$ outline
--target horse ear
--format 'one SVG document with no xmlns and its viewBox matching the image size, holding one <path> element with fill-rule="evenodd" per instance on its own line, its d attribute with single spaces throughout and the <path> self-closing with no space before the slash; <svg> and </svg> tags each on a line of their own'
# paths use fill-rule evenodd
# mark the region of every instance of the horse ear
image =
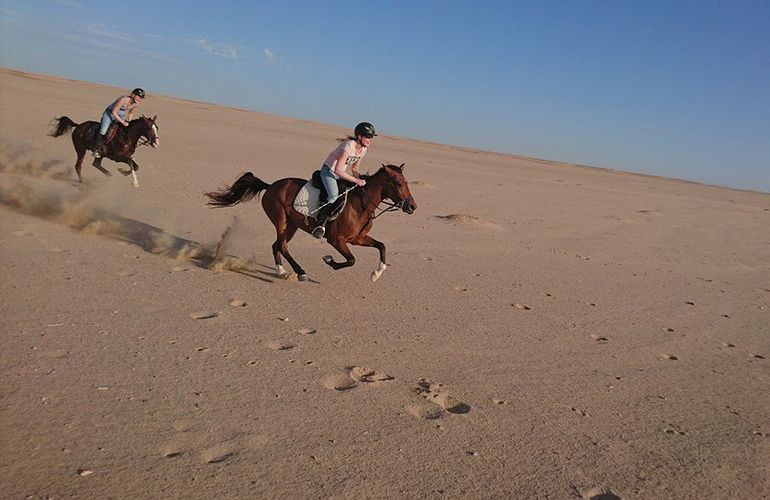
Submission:
<svg viewBox="0 0 770 500">
<path fill-rule="evenodd" d="M 402 163 L 399 167 L 399 168 L 403 174 L 405 163 Z"/>
<path fill-rule="evenodd" d="M 153 116 L 152 120 L 154 123 L 157 119 L 157 114 Z"/>
</svg>

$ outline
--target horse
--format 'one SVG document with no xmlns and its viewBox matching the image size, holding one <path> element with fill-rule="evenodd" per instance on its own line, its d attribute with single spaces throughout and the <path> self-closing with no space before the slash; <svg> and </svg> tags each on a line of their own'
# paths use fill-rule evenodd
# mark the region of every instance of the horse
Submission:
<svg viewBox="0 0 770 500">
<path fill-rule="evenodd" d="M 158 128 L 156 123 L 157 115 L 152 118 L 143 116 L 132 120 L 124 127 L 120 126 L 112 139 L 104 145 L 105 156 L 113 161 L 128 164 L 131 170 L 117 169 L 124 175 L 132 174 L 132 183 L 135 188 L 139 186 L 136 172 L 140 166 L 131 158 L 141 138 L 145 139 L 140 145 L 149 144 L 153 147 L 157 147 L 159 142 Z M 74 167 L 80 183 L 83 182 L 81 171 L 82 162 L 87 150 L 93 151 L 100 123 L 95 121 L 88 121 L 78 124 L 66 116 L 54 118 L 55 124 L 49 135 L 53 137 L 59 137 L 73 128 L 72 137 L 73 144 L 77 154 L 77 159 Z M 102 157 L 94 159 L 92 165 L 107 176 L 113 175 L 101 165 Z"/>
<path fill-rule="evenodd" d="M 399 166 L 383 164 L 377 172 L 365 177 L 366 183 L 364 187 L 356 187 L 348 192 L 347 200 L 338 217 L 327 222 L 325 240 L 345 258 L 345 262 L 337 262 L 330 254 L 323 257 L 324 262 L 335 270 L 353 266 L 356 260 L 347 244 L 378 248 L 380 258 L 378 266 L 369 276 L 373 282 L 379 279 L 386 267 L 386 250 L 384 244 L 368 235 L 374 219 L 386 211 L 402 209 L 406 214 L 412 214 L 417 207 L 403 173 L 404 163 Z M 309 234 L 313 228 L 308 222 L 308 218 L 294 209 L 293 203 L 297 194 L 307 181 L 297 178 L 284 178 L 269 185 L 248 171 L 221 191 L 204 193 L 210 200 L 207 204 L 213 207 L 229 207 L 248 200 L 264 191 L 261 201 L 264 211 L 275 227 L 277 236 L 272 246 L 276 273 L 280 277 L 288 276 L 282 264 L 281 255 L 289 262 L 299 281 L 307 281 L 307 274 L 288 252 L 288 244 L 299 228 Z M 384 200 L 393 201 L 389 208 L 383 210 L 375 217 L 374 212 Z"/>
</svg>

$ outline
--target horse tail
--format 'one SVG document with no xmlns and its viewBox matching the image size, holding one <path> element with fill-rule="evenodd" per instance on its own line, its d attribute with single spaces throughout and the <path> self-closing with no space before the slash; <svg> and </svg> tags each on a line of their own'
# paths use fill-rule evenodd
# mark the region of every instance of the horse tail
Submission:
<svg viewBox="0 0 770 500">
<path fill-rule="evenodd" d="M 69 131 L 70 129 L 79 125 L 66 116 L 59 118 L 54 117 L 55 125 L 49 135 L 53 137 L 58 137 Z"/>
<path fill-rule="evenodd" d="M 232 186 L 226 186 L 223 190 L 219 191 L 204 193 L 210 200 L 207 204 L 214 207 L 226 207 L 233 206 L 241 202 L 249 201 L 260 192 L 271 186 L 255 176 L 251 172 L 247 172 L 235 181 Z"/>
</svg>

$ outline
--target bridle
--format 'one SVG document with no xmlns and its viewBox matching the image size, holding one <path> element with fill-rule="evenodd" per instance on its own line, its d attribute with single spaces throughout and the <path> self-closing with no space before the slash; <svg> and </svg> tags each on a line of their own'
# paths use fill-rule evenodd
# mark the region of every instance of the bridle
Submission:
<svg viewBox="0 0 770 500">
<path fill-rule="evenodd" d="M 140 146 L 151 145 L 151 140 L 143 134 L 138 138 L 137 146 Z M 146 120 L 150 122 L 149 128 L 151 129 L 153 124 L 157 129 L 157 125 L 148 118 L 144 117 L 141 119 Z M 145 126 L 147 127 L 146 123 L 148 122 L 145 122 Z"/>
<path fill-rule="evenodd" d="M 380 201 L 380 204 L 385 204 L 388 208 L 380 209 L 379 213 L 375 215 L 376 210 L 380 207 L 378 203 L 373 209 L 369 208 L 370 200 L 367 196 L 367 212 L 369 212 L 369 222 L 370 222 L 387 212 L 396 211 L 403 209 L 404 205 L 413 200 L 412 196 L 407 197 L 407 198 L 394 202 L 389 201 L 384 198 Z M 386 183 L 386 185 L 393 187 L 393 183 L 389 177 Z M 395 191 L 398 192 L 397 188 Z"/>
</svg>

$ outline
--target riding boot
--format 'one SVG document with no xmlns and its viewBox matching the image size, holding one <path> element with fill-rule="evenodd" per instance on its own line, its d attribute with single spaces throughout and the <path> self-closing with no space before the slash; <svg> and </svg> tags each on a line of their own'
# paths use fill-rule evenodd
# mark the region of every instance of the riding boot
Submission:
<svg viewBox="0 0 770 500">
<path fill-rule="evenodd" d="M 329 218 L 333 203 L 329 203 L 320 209 L 315 217 L 316 225 L 313 229 L 311 233 L 315 238 L 320 239 L 324 237 L 325 233 L 325 226 Z"/>
<path fill-rule="evenodd" d="M 97 158 L 101 158 L 103 156 L 103 152 L 105 136 L 97 133 L 96 137 L 93 151 L 93 155 Z"/>
</svg>

